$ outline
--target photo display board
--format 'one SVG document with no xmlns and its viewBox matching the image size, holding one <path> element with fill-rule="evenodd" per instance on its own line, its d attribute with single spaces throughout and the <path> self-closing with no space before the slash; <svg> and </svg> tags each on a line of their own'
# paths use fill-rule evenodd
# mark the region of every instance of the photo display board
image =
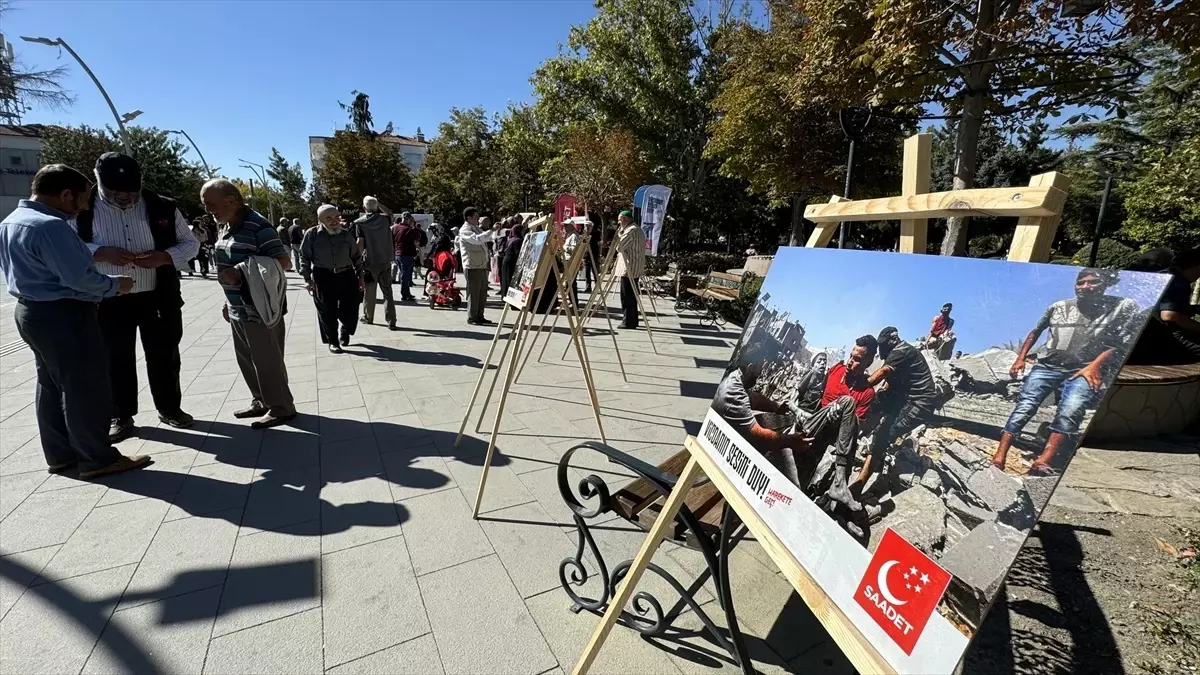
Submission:
<svg viewBox="0 0 1200 675">
<path fill-rule="evenodd" d="M 515 276 L 505 298 L 506 302 L 519 309 L 525 309 L 533 292 L 545 284 L 548 267 L 545 263 L 545 253 L 550 233 L 545 231 L 527 233 L 523 240 L 518 259 Z"/>
<path fill-rule="evenodd" d="M 898 673 L 951 673 L 980 626 L 1016 556 L 1072 458 L 1089 423 L 1145 325 L 1170 277 L 1166 275 L 951 257 L 792 247 L 780 248 L 698 436 L 699 443 L 826 595 Z"/>
</svg>

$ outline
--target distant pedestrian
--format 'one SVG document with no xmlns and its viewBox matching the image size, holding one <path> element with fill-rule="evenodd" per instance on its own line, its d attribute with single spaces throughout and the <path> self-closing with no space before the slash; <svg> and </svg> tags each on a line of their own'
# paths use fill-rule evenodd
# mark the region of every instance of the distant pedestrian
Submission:
<svg viewBox="0 0 1200 675">
<path fill-rule="evenodd" d="M 624 317 L 620 327 L 628 329 L 637 329 L 639 324 L 639 303 L 636 285 L 644 274 L 645 244 L 645 236 L 641 229 L 633 221 L 631 212 L 627 210 L 621 212 L 618 219 L 619 225 L 616 244 L 618 248 L 617 259 L 614 272 L 621 280 L 621 303 Z"/>
<path fill-rule="evenodd" d="M 601 234 L 601 230 L 593 223 L 589 222 L 588 225 L 590 236 L 588 240 L 588 252 L 584 260 L 585 292 L 591 293 L 593 286 L 593 281 L 599 286 L 599 278 L 600 270 L 596 268 L 601 264 L 600 258 Z"/>
<path fill-rule="evenodd" d="M 493 323 L 484 317 L 484 311 L 488 289 L 488 277 L 489 265 L 486 244 L 492 241 L 493 233 L 483 227 L 489 221 L 481 221 L 478 209 L 474 207 L 468 207 L 463 211 L 464 223 L 459 230 L 458 235 L 462 264 L 465 270 L 467 280 L 468 324 L 489 326 Z"/>
<path fill-rule="evenodd" d="M 362 254 L 353 235 L 339 223 L 336 207 L 325 203 L 318 210 L 318 225 L 305 234 L 301 247 L 301 274 L 316 306 L 321 339 L 332 353 L 343 353 L 342 346 L 348 346 L 357 326 L 359 303 L 362 297 Z"/>
<path fill-rule="evenodd" d="M 234 412 L 235 418 L 259 418 L 250 425 L 254 428 L 266 428 L 284 424 L 297 416 L 284 362 L 286 323 L 281 319 L 269 325 L 253 303 L 240 265 L 258 257 L 274 258 L 285 272 L 291 268 L 289 252 L 265 218 L 245 204 L 243 196 L 233 183 L 225 179 L 212 179 L 202 186 L 201 196 L 205 209 L 224 225 L 223 233 L 215 248 L 214 257 L 219 281 L 225 292 L 226 303 L 221 311 L 231 326 L 235 356 L 252 398 L 249 407 Z"/>
<path fill-rule="evenodd" d="M 189 271 L 189 276 L 193 275 L 196 262 L 199 262 L 202 278 L 207 278 L 209 265 L 208 234 L 200 219 L 196 219 L 192 225 L 191 230 L 199 245 L 196 256 L 192 259 L 188 261 Z"/>
<path fill-rule="evenodd" d="M 288 241 L 288 230 L 290 223 L 286 217 L 280 217 L 277 232 L 282 243 Z"/>
<path fill-rule="evenodd" d="M 291 225 L 288 229 L 288 236 L 284 240 L 289 246 L 291 251 L 294 271 L 300 269 L 300 249 L 304 236 L 305 232 L 299 218 L 294 218 Z"/>
<path fill-rule="evenodd" d="M 502 246 L 502 258 L 500 266 L 501 288 L 501 296 L 504 297 L 508 291 L 515 275 L 518 258 L 525 234 L 524 225 L 518 224 L 511 228 Z"/>
<path fill-rule="evenodd" d="M 411 291 L 413 269 L 416 258 L 420 251 L 420 232 L 415 221 L 409 212 L 404 212 L 399 217 L 396 224 L 391 228 L 395 264 L 397 268 L 397 276 L 401 285 L 401 299 L 405 301 L 415 301 Z"/>
<path fill-rule="evenodd" d="M 106 351 L 98 317 L 97 302 L 132 291 L 135 282 L 131 276 L 109 277 L 97 271 L 93 257 L 67 221 L 87 207 L 92 186 L 83 174 L 60 163 L 43 166 L 32 179 L 32 198 L 24 200 L 0 224 L 0 271 L 5 277 L 9 294 L 17 298 L 14 314 L 17 332 L 34 353 L 37 383 L 35 408 L 40 440 L 49 473 L 61 473 L 78 466 L 80 478 L 87 479 L 143 467 L 151 462 L 148 456 L 123 456 L 109 443 L 108 430 L 112 408 L 112 392 Z"/>
<path fill-rule="evenodd" d="M 395 305 L 392 288 L 394 253 L 391 231 L 391 211 L 374 197 L 368 196 L 363 199 L 364 214 L 354 222 L 355 235 L 364 255 L 364 297 L 362 321 L 367 324 L 373 323 L 377 287 L 383 292 L 385 319 L 390 330 L 397 330 Z"/>
<path fill-rule="evenodd" d="M 191 427 L 194 418 L 181 410 L 182 395 L 180 382 L 181 360 L 179 346 L 183 336 L 182 299 L 178 270 L 198 254 L 200 244 L 172 199 L 142 188 L 141 168 L 135 159 L 112 151 L 101 156 L 94 167 L 99 182 L 88 207 L 75 220 L 77 232 L 93 255 L 98 270 L 106 274 L 132 276 L 136 282 L 130 294 L 105 299 L 99 304 L 98 315 L 110 368 L 113 403 L 110 437 L 116 443 L 135 432 L 134 417 L 138 412 L 137 344 L 139 333 L 150 391 L 160 422 L 176 428 Z"/>
</svg>

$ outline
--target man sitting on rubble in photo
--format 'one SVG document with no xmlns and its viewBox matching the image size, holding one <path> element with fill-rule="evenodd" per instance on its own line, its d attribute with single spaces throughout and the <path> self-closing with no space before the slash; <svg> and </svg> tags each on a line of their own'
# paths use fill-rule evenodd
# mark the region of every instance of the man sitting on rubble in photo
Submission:
<svg viewBox="0 0 1200 675">
<path fill-rule="evenodd" d="M 796 385 L 791 405 L 798 418 L 817 411 L 820 406 L 825 387 L 827 376 L 827 363 L 828 357 L 825 352 L 818 352 L 811 360 L 810 367 L 800 378 Z"/>
<path fill-rule="evenodd" d="M 727 422 L 759 452 L 773 461 L 783 448 L 806 449 L 809 445 L 803 436 L 796 434 L 784 434 L 760 425 L 754 411 L 781 414 L 787 413 L 789 409 L 783 404 L 774 402 L 754 389 L 766 366 L 767 355 L 764 346 L 758 342 L 752 342 L 741 346 L 736 357 L 737 367 L 731 369 L 719 385 L 712 403 L 712 409 Z"/>
<path fill-rule="evenodd" d="M 956 336 L 953 330 L 954 320 L 950 315 L 953 308 L 952 303 L 944 303 L 938 315 L 934 317 L 928 335 L 920 340 L 920 345 L 924 348 L 934 352 L 939 360 L 947 360 L 953 349 L 953 345 L 956 341 Z"/>
<path fill-rule="evenodd" d="M 1129 343 L 1142 324 L 1137 304 L 1130 299 L 1107 295 L 1105 291 L 1117 283 L 1119 276 L 1115 270 L 1086 268 L 1080 271 L 1075 282 L 1075 296 L 1051 304 L 1025 340 L 1009 372 L 1012 379 L 1018 379 L 1025 368 L 1032 348 L 1043 332 L 1048 332 L 1047 341 L 1036 354 L 1036 362 L 1023 381 L 1017 402 L 1009 417 L 992 460 L 994 466 L 1004 470 L 1008 451 L 1016 436 L 1033 417 L 1042 403 L 1057 390 L 1057 408 L 1044 449 L 1027 471 L 1032 475 L 1046 475 L 1056 473 L 1050 463 L 1064 443 L 1071 444 L 1078 440 L 1080 427 L 1087 410 L 1095 408 L 1101 398 L 1104 377 L 1120 366 L 1122 359 L 1114 356 L 1117 349 Z"/>
</svg>

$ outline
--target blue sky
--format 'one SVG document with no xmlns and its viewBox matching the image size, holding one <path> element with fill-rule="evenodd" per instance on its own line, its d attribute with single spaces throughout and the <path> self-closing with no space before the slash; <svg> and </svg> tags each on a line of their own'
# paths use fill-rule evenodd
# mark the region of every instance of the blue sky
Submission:
<svg viewBox="0 0 1200 675">
<path fill-rule="evenodd" d="M 111 113 L 86 74 L 64 51 L 19 40 L 20 35 L 64 38 L 93 69 L 120 111 L 144 110 L 137 123 L 164 128 L 183 128 L 192 136 L 211 165 L 231 176 L 250 176 L 237 166 L 239 157 L 266 165 L 272 146 L 309 173 L 308 135 L 328 135 L 347 120 L 337 101 L 349 102 L 352 89 L 370 94 L 372 113 L 379 129 L 392 120 L 398 134 L 413 135 L 419 125 L 429 139 L 452 107 L 484 106 L 489 113 L 531 98 L 530 74 L 566 40 L 570 25 L 585 22 L 595 14 L 591 0 L 417 1 L 393 2 L 227 2 L 14 0 L 0 27 L 24 64 L 36 67 L 68 66 L 66 86 L 77 98 L 75 105 L 63 111 L 34 109 L 24 116 L 25 123 L 113 124 Z"/>
<path fill-rule="evenodd" d="M 844 347 L 863 334 L 877 335 L 884 326 L 896 325 L 903 340 L 914 341 L 927 333 L 931 322 L 944 302 L 953 302 L 957 348 L 968 354 L 1010 341 L 1021 342 L 1050 303 L 1073 296 L 1078 268 L 1060 265 L 1020 263 L 991 260 L 833 249 L 780 248 L 761 290 L 771 295 L 768 304 L 787 312 L 805 328 L 808 344 L 825 348 Z M 1121 280 L 1108 293 L 1134 299 L 1144 309 L 1156 302 L 1166 282 L 1165 276 L 1123 272 Z"/>
</svg>

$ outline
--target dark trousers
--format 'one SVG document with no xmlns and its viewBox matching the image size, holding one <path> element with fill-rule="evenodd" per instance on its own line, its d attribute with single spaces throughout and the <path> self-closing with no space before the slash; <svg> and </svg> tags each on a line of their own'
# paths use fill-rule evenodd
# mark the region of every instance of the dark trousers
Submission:
<svg viewBox="0 0 1200 675">
<path fill-rule="evenodd" d="M 395 261 L 397 269 L 397 275 L 401 288 L 401 299 L 413 299 L 411 289 L 415 259 L 415 256 L 396 256 Z"/>
<path fill-rule="evenodd" d="M 110 297 L 100 303 L 98 312 L 99 322 L 108 356 L 112 393 L 112 418 L 132 418 L 138 411 L 138 385 L 136 363 L 136 341 L 139 330 L 146 361 L 146 367 L 151 393 L 156 409 L 162 414 L 174 414 L 180 411 L 180 359 L 179 346 L 183 333 L 181 312 L 177 299 L 166 298 L 153 291 Z"/>
<path fill-rule="evenodd" d="M 584 272 L 586 288 L 585 290 L 590 291 L 593 286 L 593 282 L 599 284 L 598 276 L 598 272 L 593 265 L 594 258 L 597 265 L 601 263 L 598 259 L 599 254 L 597 249 L 591 249 L 591 255 L 585 254 L 584 261 Z"/>
<path fill-rule="evenodd" d="M 488 286 L 488 270 L 484 268 L 466 270 L 467 288 L 468 319 L 479 321 L 484 320 L 484 311 Z"/>
<path fill-rule="evenodd" d="M 121 456 L 108 442 L 112 397 L 107 356 L 105 352 L 95 304 L 76 301 L 36 302 L 20 300 L 14 312 L 17 332 L 35 354 L 37 383 L 35 407 L 40 439 L 47 464 L 51 466 L 77 462 L 81 471 L 98 469 L 115 461 Z"/>
<path fill-rule="evenodd" d="M 354 335 L 358 319 L 359 292 L 358 279 L 353 269 L 349 269 L 338 272 L 326 269 L 317 268 L 313 270 L 314 302 L 317 312 L 321 339 L 324 344 L 336 343 L 339 337 Z"/>
<path fill-rule="evenodd" d="M 231 325 L 236 359 L 254 402 L 269 409 L 272 414 L 282 416 L 295 413 L 294 399 L 289 387 L 285 361 L 285 321 L 281 318 L 273 327 L 260 322 L 240 321 L 231 321 Z"/>
<path fill-rule="evenodd" d="M 907 402 L 894 402 L 881 400 L 883 410 L 879 424 L 873 436 L 871 445 L 872 471 L 881 470 L 884 456 L 896 438 L 906 435 L 928 420 L 932 413 L 932 407 L 917 405 Z"/>
<path fill-rule="evenodd" d="M 196 257 L 188 261 L 188 267 L 191 272 L 195 272 L 195 264 L 198 260 L 200 266 L 201 274 L 207 276 L 209 269 L 209 256 L 204 246 L 201 246 Z"/>
<path fill-rule="evenodd" d="M 637 328 L 639 324 L 639 312 L 636 292 L 631 279 L 627 276 L 622 276 L 620 280 L 621 285 L 620 294 L 621 303 L 624 319 L 622 325 L 628 328 Z"/>
</svg>

